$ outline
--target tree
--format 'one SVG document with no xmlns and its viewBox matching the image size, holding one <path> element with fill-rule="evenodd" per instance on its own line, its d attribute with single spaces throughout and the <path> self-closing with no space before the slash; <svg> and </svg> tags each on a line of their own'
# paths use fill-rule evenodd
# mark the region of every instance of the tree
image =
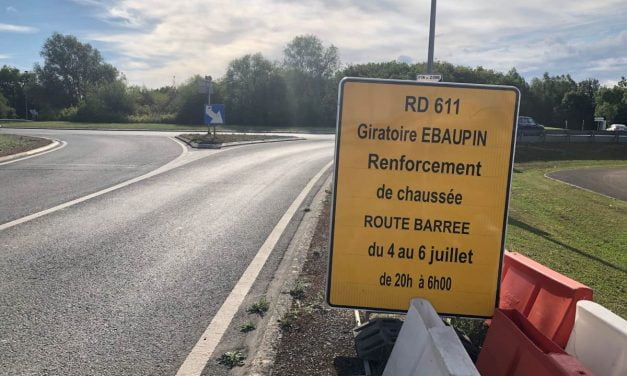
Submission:
<svg viewBox="0 0 627 376">
<path fill-rule="evenodd" d="M 15 118 L 16 114 L 15 109 L 8 104 L 8 100 L 0 93 L 0 118 L 5 118 L 3 119 L 11 118 Z"/>
<path fill-rule="evenodd" d="M 595 105 L 593 98 L 588 95 L 583 90 L 572 90 L 565 94 L 558 109 L 559 116 L 568 122 L 569 129 L 595 129 L 594 118 Z"/>
<path fill-rule="evenodd" d="M 577 84 L 569 75 L 551 76 L 545 72 L 542 78 L 534 78 L 531 83 L 530 88 L 530 92 L 534 98 L 534 102 L 529 115 L 532 116 L 541 123 L 556 126 L 562 126 L 565 119 L 562 112 L 558 111 L 561 105 L 564 97 L 568 92 L 577 90 Z"/>
<path fill-rule="evenodd" d="M 125 122 L 130 114 L 134 112 L 134 103 L 127 91 L 126 84 L 121 80 L 102 84 L 96 87 L 89 88 L 87 97 L 81 103 L 77 110 L 74 120 L 96 122 Z"/>
<path fill-rule="evenodd" d="M 118 78 L 118 70 L 110 64 L 105 63 L 99 51 L 89 44 L 81 43 L 75 36 L 55 33 L 44 42 L 40 55 L 45 59 L 43 67 L 38 64 L 34 66 L 41 83 L 45 89 L 47 96 L 52 99 L 51 105 L 58 108 L 78 105 L 85 97 L 90 89 L 99 85 L 112 83 Z"/>
<path fill-rule="evenodd" d="M 288 90 L 288 103 L 292 122 L 298 125 L 313 126 L 330 125 L 334 123 L 336 113 L 335 108 L 337 95 L 337 85 L 333 77 L 340 65 L 338 51 L 335 46 L 324 47 L 320 39 L 313 35 L 296 36 L 284 49 L 284 56 L 283 65 L 286 83 Z"/>
<path fill-rule="evenodd" d="M 287 121 L 287 113 L 285 108 L 286 96 L 286 89 L 284 80 L 278 67 L 258 53 L 253 55 L 246 55 L 230 62 L 225 77 L 220 83 L 224 91 L 224 97 L 230 123 L 250 125 L 265 125 L 284 126 Z"/>
<path fill-rule="evenodd" d="M 608 124 L 617 123 L 627 123 L 627 80 L 623 77 L 618 83 L 618 84 L 611 88 L 601 88 L 596 95 L 596 116 L 604 116 L 608 123 Z"/>
</svg>

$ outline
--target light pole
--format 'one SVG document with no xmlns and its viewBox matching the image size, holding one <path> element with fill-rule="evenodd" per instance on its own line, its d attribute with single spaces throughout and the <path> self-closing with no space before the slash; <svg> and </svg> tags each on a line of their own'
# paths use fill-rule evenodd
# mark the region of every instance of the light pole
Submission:
<svg viewBox="0 0 627 376">
<path fill-rule="evenodd" d="M 431 0 L 430 28 L 429 33 L 428 57 L 427 68 L 427 74 L 432 74 L 433 65 L 434 43 L 435 26 L 436 10 L 436 4 L 437 0 Z"/>
<path fill-rule="evenodd" d="M 27 83 L 29 71 L 24 71 L 25 80 L 23 84 L 23 91 L 25 103 L 25 119 L 28 120 L 28 115 L 27 96 L 26 85 Z"/>
</svg>

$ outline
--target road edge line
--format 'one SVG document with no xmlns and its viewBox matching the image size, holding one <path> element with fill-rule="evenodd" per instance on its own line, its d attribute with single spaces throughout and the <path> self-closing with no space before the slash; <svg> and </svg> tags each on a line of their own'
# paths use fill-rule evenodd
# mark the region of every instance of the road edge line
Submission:
<svg viewBox="0 0 627 376">
<path fill-rule="evenodd" d="M 259 249 L 257 253 L 244 272 L 215 315 L 176 373 L 177 376 L 195 376 L 200 375 L 230 324 L 277 243 L 298 209 L 315 185 L 332 165 L 334 161 L 330 161 L 310 180 L 283 215 Z"/>
<path fill-rule="evenodd" d="M 621 200 L 618 198 L 614 197 L 586 188 L 565 181 L 549 176 L 550 172 L 544 173 L 544 177 L 549 179 L 569 186 L 595 194 L 614 200 Z M 551 173 L 554 172 L 563 171 L 565 170 L 560 170 L 556 171 L 552 171 Z"/>
<path fill-rule="evenodd" d="M 42 147 L 24 152 L 11 155 L 3 157 L 0 157 L 0 166 L 21 161 L 28 159 L 46 154 L 51 152 L 59 150 L 66 146 L 67 142 L 40 136 L 34 136 L 36 137 L 46 139 L 52 141 L 51 143 Z"/>
<path fill-rule="evenodd" d="M 179 145 L 183 151 L 176 158 L 152 171 L 147 173 L 104 189 L 55 206 L 6 223 L 0 224 L 0 231 L 22 224 L 46 215 L 72 206 L 77 204 L 119 189 L 160 174 L 180 166 L 176 166 L 177 161 L 186 155 L 189 151 L 185 145 L 177 141 L 172 138 L 168 137 Z"/>
</svg>

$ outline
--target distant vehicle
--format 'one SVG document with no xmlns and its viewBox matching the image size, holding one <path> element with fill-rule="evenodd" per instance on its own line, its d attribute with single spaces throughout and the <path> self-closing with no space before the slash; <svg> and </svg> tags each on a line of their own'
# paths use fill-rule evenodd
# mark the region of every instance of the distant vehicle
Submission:
<svg viewBox="0 0 627 376">
<path fill-rule="evenodd" d="M 627 125 L 623 124 L 613 124 L 605 130 L 609 131 L 627 131 Z"/>
<path fill-rule="evenodd" d="M 544 126 L 541 125 L 535 122 L 535 121 L 532 117 L 524 116 L 519 116 L 518 119 L 518 128 L 522 130 L 544 130 Z"/>
</svg>

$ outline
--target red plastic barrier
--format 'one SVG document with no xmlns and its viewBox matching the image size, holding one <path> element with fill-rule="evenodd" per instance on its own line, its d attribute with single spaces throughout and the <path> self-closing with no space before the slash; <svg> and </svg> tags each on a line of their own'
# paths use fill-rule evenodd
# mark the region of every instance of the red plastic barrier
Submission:
<svg viewBox="0 0 627 376">
<path fill-rule="evenodd" d="M 496 309 L 492 322 L 476 364 L 477 368 L 482 376 L 584 376 L 595 375 L 586 368 L 575 358 L 567 354 L 555 343 L 545 336 L 537 329 L 519 312 L 515 310 L 506 310 Z"/>
<path fill-rule="evenodd" d="M 593 292 L 589 287 L 556 272 L 520 254 L 513 252 L 506 252 L 504 257 L 499 308 L 504 309 L 514 309 L 520 312 L 543 334 L 563 348 L 565 348 L 573 328 L 577 301 L 582 300 L 592 300 Z"/>
</svg>

